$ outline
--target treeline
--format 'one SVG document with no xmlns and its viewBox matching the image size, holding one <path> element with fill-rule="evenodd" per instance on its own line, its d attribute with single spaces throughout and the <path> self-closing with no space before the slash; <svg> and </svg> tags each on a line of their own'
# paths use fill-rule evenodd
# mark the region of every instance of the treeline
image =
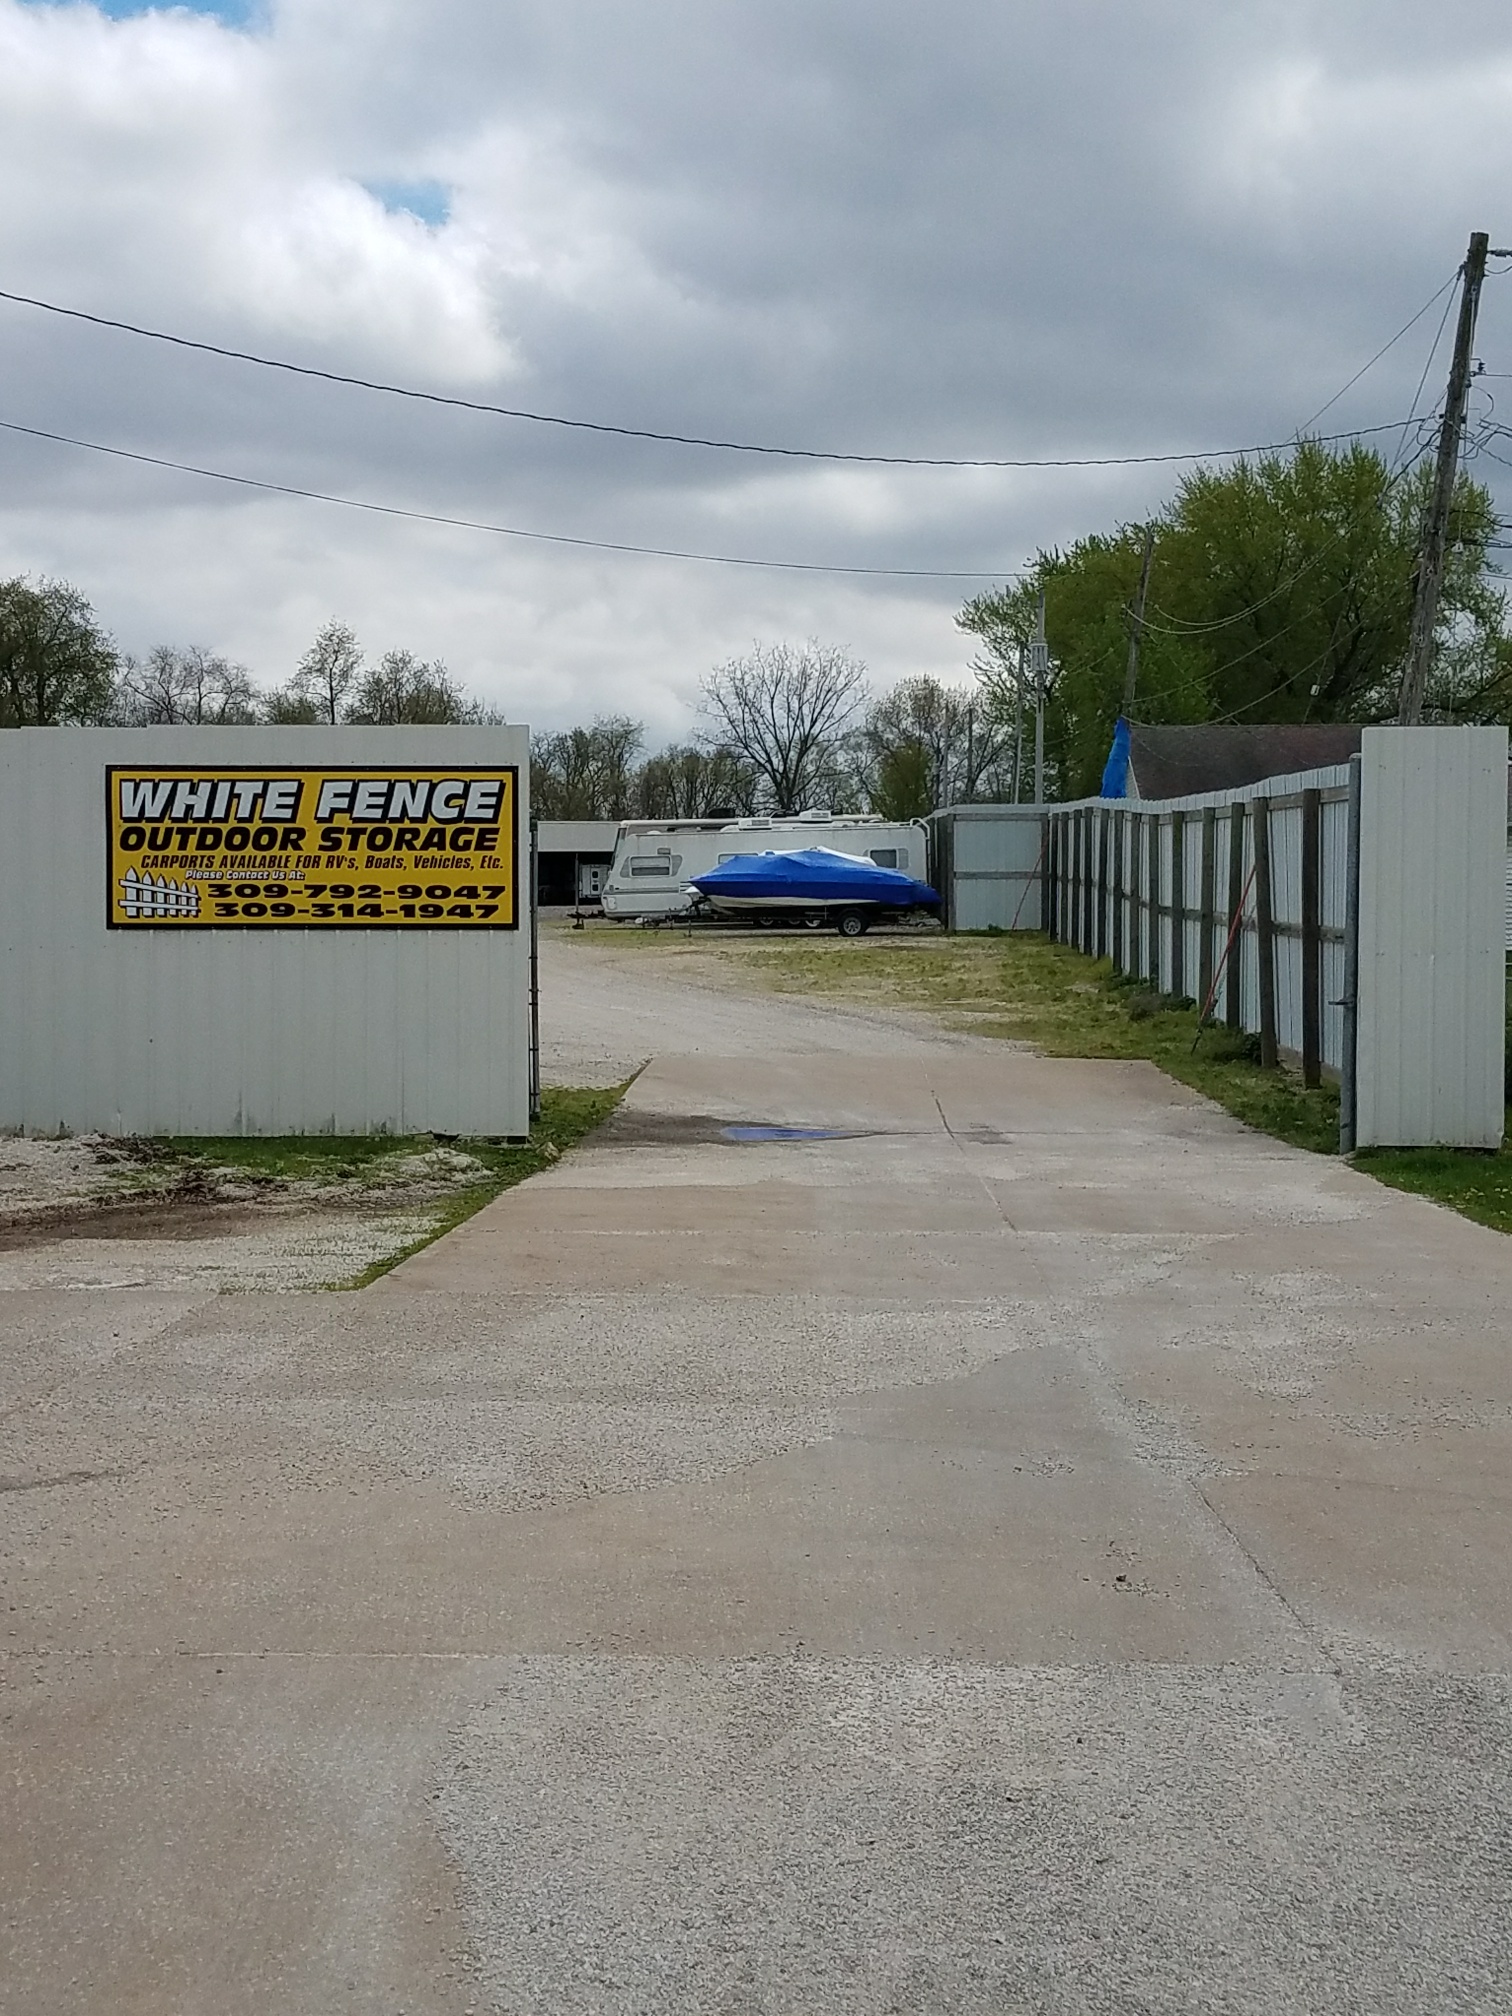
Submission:
<svg viewBox="0 0 1512 2016">
<path fill-rule="evenodd" d="M 1146 722 L 1372 721 L 1393 718 L 1411 622 L 1419 535 L 1431 472 L 1426 462 L 1390 466 L 1373 448 L 1301 442 L 1290 452 L 1191 473 L 1153 520 L 1090 533 L 1063 549 L 1044 550 L 1015 585 L 973 597 L 955 619 L 978 648 L 969 685 L 918 676 L 876 695 L 859 660 L 832 644 L 759 644 L 704 679 L 696 733 L 686 742 L 648 753 L 642 723 L 620 714 L 533 738 L 533 805 L 547 818 L 689 817 L 830 808 L 913 818 L 943 804 L 1031 796 L 1034 708 L 1044 700 L 1047 797 L 1095 792 L 1120 711 Z M 501 719 L 463 691 L 444 666 L 396 649 L 370 663 L 346 625 L 327 623 L 284 686 L 261 691 L 246 670 L 207 650 L 160 647 L 138 662 L 120 657 L 82 596 L 65 582 L 0 582 L 0 723 L 467 723 Z M 1487 490 L 1463 475 L 1456 490 L 1425 719 L 1504 723 L 1512 713 L 1512 637 L 1496 555 L 1507 543 Z M 1136 678 L 1128 695 L 1131 619 L 1148 537 L 1151 560 Z M 1037 682 L 1030 645 L 1043 608 L 1049 667 Z"/>
<path fill-rule="evenodd" d="M 247 669 L 204 647 L 158 646 L 139 659 L 120 653 L 81 592 L 66 582 L 17 578 L 0 583 L 0 727 L 71 724 L 128 726 L 352 723 L 375 725 L 482 722 L 501 718 L 468 696 L 441 661 L 423 662 L 407 649 L 390 650 L 370 663 L 349 626 L 333 620 L 324 626 L 284 686 L 260 689 Z"/>
<path fill-rule="evenodd" d="M 861 663 L 839 648 L 814 642 L 763 646 L 716 669 L 704 682 L 699 734 L 688 742 L 647 753 L 644 724 L 619 715 L 532 738 L 532 803 L 545 818 L 701 817 L 793 812 L 818 806 L 914 818 L 942 803 L 996 795 L 1007 786 L 1008 726 L 991 696 L 924 677 L 907 681 L 881 697 L 871 695 Z M 246 668 L 207 648 L 160 646 L 139 660 L 120 654 L 79 591 L 63 581 L 0 582 L 0 727 L 38 725 L 462 724 L 496 722 L 505 718 L 466 693 L 443 665 L 394 649 L 369 662 L 350 627 L 333 620 L 322 629 L 285 685 L 261 689 Z"/>
<path fill-rule="evenodd" d="M 1042 553 L 1018 584 L 973 598 L 956 620 L 981 646 L 974 668 L 988 710 L 1016 716 L 1036 702 L 1027 653 L 1042 597 L 1050 663 L 1045 702 L 1049 796 L 1077 797 L 1096 791 L 1115 721 L 1124 709 L 1131 623 L 1148 530 L 1152 556 L 1131 718 L 1147 722 L 1368 722 L 1395 719 L 1413 609 L 1418 548 L 1432 472 L 1430 461 L 1391 466 L 1373 448 L 1302 441 L 1290 452 L 1192 472 L 1149 524 L 1127 524 Z M 1512 714 L 1512 642 L 1496 556 L 1506 537 L 1486 488 L 1462 474 L 1451 514 L 1448 559 L 1424 719 L 1436 722 L 1506 722 Z"/>
<path fill-rule="evenodd" d="M 1012 724 L 984 695 L 925 676 L 905 681 L 880 697 L 869 692 L 864 665 L 837 647 L 811 642 L 762 646 L 717 668 L 703 683 L 698 737 L 645 757 L 643 724 L 622 715 L 533 739 L 532 803 L 540 818 L 670 818 L 785 814 L 813 808 L 875 811 L 892 818 L 916 818 L 942 804 L 997 797 L 1011 786 Z"/>
</svg>

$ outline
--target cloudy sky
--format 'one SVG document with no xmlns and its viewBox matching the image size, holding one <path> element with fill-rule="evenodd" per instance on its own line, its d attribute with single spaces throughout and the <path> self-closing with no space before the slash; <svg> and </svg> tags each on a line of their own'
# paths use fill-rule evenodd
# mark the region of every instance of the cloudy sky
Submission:
<svg viewBox="0 0 1512 2016">
<path fill-rule="evenodd" d="M 1453 275 L 1473 227 L 1512 245 L 1512 14 L 1492 0 L 1293 0 L 1037 0 L 295 0 L 162 8 L 0 1 L 0 288 L 213 342 L 493 403 L 658 431 L 876 455 L 1031 458 L 1151 456 L 1287 438 Z M 917 670 L 964 678 L 970 651 L 951 621 L 962 597 L 1044 546 L 1142 514 L 1175 482 L 1170 466 L 948 471 L 816 463 L 617 438 L 426 406 L 223 361 L 0 302 L 0 420 L 297 488 L 575 538 L 861 569 L 940 570 L 936 578 L 715 566 L 542 544 L 279 497 L 0 432 L 0 573 L 62 574 L 82 587 L 125 649 L 201 642 L 280 682 L 327 615 L 350 620 L 366 645 L 435 655 L 512 717 L 549 727 L 610 710 L 643 717 L 654 741 L 686 732 L 702 673 L 752 640 L 819 636 L 857 651 L 880 687 Z M 1406 414 L 1440 322 L 1439 302 L 1317 425 L 1371 426 Z M 1512 275 L 1487 282 L 1477 413 L 1512 373 Z M 1512 467 L 1479 463 L 1512 513 Z"/>
</svg>

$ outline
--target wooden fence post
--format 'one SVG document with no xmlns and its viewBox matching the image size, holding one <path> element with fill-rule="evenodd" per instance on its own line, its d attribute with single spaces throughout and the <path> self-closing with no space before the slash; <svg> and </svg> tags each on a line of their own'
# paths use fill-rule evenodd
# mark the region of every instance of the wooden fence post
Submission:
<svg viewBox="0 0 1512 2016">
<path fill-rule="evenodd" d="M 1270 805 L 1268 797 L 1261 796 L 1252 801 L 1251 813 L 1254 823 L 1253 845 L 1254 849 L 1259 1012 L 1262 1068 L 1274 1068 L 1278 1062 L 1276 1007 L 1276 984 L 1270 848 Z"/>
<path fill-rule="evenodd" d="M 1202 813 L 1199 905 L 1200 909 L 1200 934 L 1198 985 L 1197 994 L 1200 1007 L 1207 1003 L 1211 992 L 1215 959 L 1214 953 L 1215 851 L 1216 810 L 1209 805 Z"/>
<path fill-rule="evenodd" d="M 1089 807 L 1084 814 L 1085 840 L 1083 855 L 1084 876 L 1083 883 L 1083 950 L 1090 956 L 1095 952 L 1095 845 L 1097 821 L 1095 811 Z"/>
<path fill-rule="evenodd" d="M 1046 811 L 1043 815 L 1043 834 L 1041 864 L 1041 887 L 1040 894 L 1041 930 L 1053 940 L 1055 936 L 1055 914 L 1054 891 L 1056 831 L 1054 817 Z"/>
<path fill-rule="evenodd" d="M 1111 844 L 1112 868 L 1110 877 L 1111 891 L 1111 957 L 1114 971 L 1123 971 L 1124 927 L 1124 834 L 1126 814 L 1120 810 L 1111 815 Z"/>
<path fill-rule="evenodd" d="M 1172 849 L 1171 940 L 1172 944 L 1170 993 L 1177 998 L 1185 996 L 1185 923 L 1187 915 L 1185 901 L 1185 819 L 1183 813 L 1175 812 L 1172 819 Z"/>
<path fill-rule="evenodd" d="M 1108 947 L 1108 902 L 1111 814 L 1104 812 L 1095 814 L 1098 833 L 1097 865 L 1096 939 L 1095 952 L 1099 958 L 1107 956 Z"/>
<path fill-rule="evenodd" d="M 1320 892 L 1321 792 L 1315 787 L 1302 792 L 1301 904 L 1302 1032 L 1303 1079 L 1307 1087 L 1321 1085 L 1321 959 Z"/>
<path fill-rule="evenodd" d="M 1243 854 L 1244 806 L 1235 800 L 1229 807 L 1229 880 L 1226 929 L 1232 929 L 1244 896 Z M 1243 948 L 1242 923 L 1236 932 L 1225 973 L 1225 1021 L 1228 1028 L 1237 1031 L 1241 1026 L 1241 991 Z"/>
</svg>

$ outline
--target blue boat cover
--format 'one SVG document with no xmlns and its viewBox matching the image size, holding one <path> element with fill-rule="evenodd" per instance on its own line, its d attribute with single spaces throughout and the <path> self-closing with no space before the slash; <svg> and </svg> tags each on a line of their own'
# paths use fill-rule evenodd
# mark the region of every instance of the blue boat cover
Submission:
<svg viewBox="0 0 1512 2016">
<path fill-rule="evenodd" d="M 939 900 L 933 888 L 898 871 L 824 847 L 794 851 L 738 855 L 692 880 L 692 886 L 714 900 L 721 896 L 751 900 L 786 898 L 826 904 L 861 903 L 892 907 L 937 906 Z"/>
<path fill-rule="evenodd" d="M 1115 725 L 1112 743 L 1100 785 L 1099 796 L 1105 799 L 1119 799 L 1127 796 L 1127 782 L 1131 742 L 1130 725 L 1127 719 L 1120 715 Z"/>
</svg>

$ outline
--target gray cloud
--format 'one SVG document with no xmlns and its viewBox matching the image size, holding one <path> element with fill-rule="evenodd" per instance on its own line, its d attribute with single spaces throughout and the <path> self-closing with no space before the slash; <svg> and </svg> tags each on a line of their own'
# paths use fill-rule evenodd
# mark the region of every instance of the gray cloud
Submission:
<svg viewBox="0 0 1512 2016">
<path fill-rule="evenodd" d="M 1501 194 L 1512 182 L 1512 24 L 1491 4 L 1256 6 L 1057 4 L 608 4 L 291 0 L 251 35 L 181 12 L 108 23 L 92 9 L 0 3 L 0 284 L 306 361 L 635 425 L 904 454 L 1128 454 L 1284 437 L 1452 272 L 1472 226 L 1512 237 Z M 753 636 L 823 632 L 867 655 L 881 683 L 919 668 L 962 676 L 968 654 L 950 622 L 960 587 L 771 576 L 555 552 L 236 494 L 8 437 L 0 567 L 69 572 L 131 647 L 194 635 L 280 678 L 317 622 L 336 609 L 369 641 L 438 653 L 512 710 L 549 725 L 601 706 L 644 712 L 659 732 L 677 732 L 703 669 Z M 556 433 L 289 381 L 0 307 L 0 416 L 286 482 L 589 537 L 866 565 L 1007 569 L 1034 549 L 1146 509 L 1174 485 L 1173 470 L 973 473 L 836 471 Z M 1438 318 L 1434 313 L 1333 410 L 1329 422 L 1366 425 L 1406 410 Z M 1479 348 L 1490 367 L 1512 369 L 1512 279 L 1489 287 Z M 447 192 L 446 222 L 434 228 L 381 195 L 410 186 Z"/>
</svg>

